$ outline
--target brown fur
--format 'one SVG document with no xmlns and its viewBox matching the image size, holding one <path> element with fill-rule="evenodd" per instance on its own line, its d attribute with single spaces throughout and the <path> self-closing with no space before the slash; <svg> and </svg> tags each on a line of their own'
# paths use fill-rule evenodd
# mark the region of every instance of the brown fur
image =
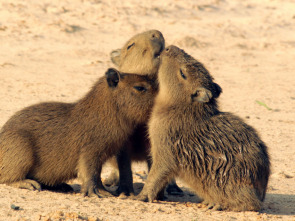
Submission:
<svg viewBox="0 0 295 221">
<path fill-rule="evenodd" d="M 114 64 L 117 65 L 119 70 L 123 72 L 134 73 L 142 75 L 149 75 L 152 79 L 156 80 L 157 73 L 160 61 L 159 56 L 165 46 L 165 41 L 161 32 L 157 30 L 148 30 L 150 31 L 143 32 L 136 35 L 126 42 L 122 48 L 111 52 L 111 59 Z M 117 156 L 110 159 L 109 162 L 117 169 L 113 170 L 110 176 L 105 180 L 104 184 L 108 186 L 115 185 L 119 185 L 116 192 L 119 194 L 123 192 L 126 196 L 134 192 L 133 187 L 133 181 L 131 167 L 131 161 L 147 161 L 149 169 L 151 164 L 149 155 L 150 149 L 150 145 L 147 134 L 146 124 L 142 124 L 137 127 L 134 133 L 123 146 L 120 152 Z"/>
<path fill-rule="evenodd" d="M 184 180 L 193 190 L 209 204 L 209 208 L 236 210 L 234 211 L 252 210 L 256 211 L 260 209 L 265 196 L 270 170 L 270 164 L 266 146 L 252 127 L 243 122 L 243 120 L 233 114 L 219 111 L 216 99 L 221 92 L 221 88 L 214 82 L 212 77 L 203 65 L 180 49 L 174 46 L 169 46 L 161 55 L 161 63 L 158 74 L 159 80 L 159 93 L 156 98 L 149 125 L 149 130 L 153 163 L 145 185 L 137 199 L 145 201 L 153 201 L 161 189 L 171 178 L 178 176 Z"/>
<path fill-rule="evenodd" d="M 104 77 L 100 78 L 88 94 L 76 103 L 60 103 L 54 102 L 37 104 L 26 108 L 18 112 L 7 121 L 0 133 L 0 182 L 23 188 L 36 189 L 41 189 L 40 184 L 51 186 L 57 186 L 79 175 L 82 180 L 82 193 L 89 196 L 95 194 L 101 197 L 104 191 L 100 176 L 102 164 L 111 156 L 117 153 L 123 144 L 133 132 L 137 125 L 146 122 L 149 117 L 157 87 L 148 77 L 132 74 L 120 74 L 116 69 L 109 69 Z"/>
<path fill-rule="evenodd" d="M 112 61 L 118 66 L 120 71 L 124 71 L 129 73 L 146 74 L 153 77 L 156 81 L 159 64 L 159 56 L 165 46 L 165 42 L 162 33 L 156 30 L 150 30 L 136 35 L 126 42 L 122 49 L 118 49 L 112 52 L 111 55 Z M 113 170 L 110 176 L 104 182 L 107 186 L 119 184 L 117 191 L 118 194 L 123 193 L 126 195 L 133 193 L 133 182 L 131 168 L 131 161 L 146 161 L 149 170 L 151 166 L 150 149 L 150 143 L 147 134 L 147 128 L 145 124 L 139 126 L 121 150 L 117 157 L 109 161 L 114 167 L 118 167 L 120 170 Z M 174 181 L 168 185 L 167 192 L 170 194 L 181 194 L 182 190 L 178 187 Z"/>
</svg>

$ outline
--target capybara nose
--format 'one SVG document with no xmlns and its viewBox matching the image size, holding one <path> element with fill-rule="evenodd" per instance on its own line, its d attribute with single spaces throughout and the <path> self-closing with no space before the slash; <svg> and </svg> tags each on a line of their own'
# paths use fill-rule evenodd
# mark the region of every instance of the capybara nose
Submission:
<svg viewBox="0 0 295 221">
<path fill-rule="evenodd" d="M 151 39 L 154 40 L 158 39 L 162 41 L 164 41 L 163 35 L 162 35 L 160 31 L 156 30 L 152 30 L 151 33 Z"/>
</svg>

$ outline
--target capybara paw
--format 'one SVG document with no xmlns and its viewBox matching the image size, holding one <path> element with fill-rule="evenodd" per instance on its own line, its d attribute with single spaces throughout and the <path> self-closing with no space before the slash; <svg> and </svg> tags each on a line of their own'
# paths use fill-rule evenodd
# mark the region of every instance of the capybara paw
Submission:
<svg viewBox="0 0 295 221">
<path fill-rule="evenodd" d="M 129 195 L 124 194 L 126 193 L 121 193 L 119 196 L 120 199 L 128 199 L 126 198 L 130 199 L 134 199 L 135 196 L 134 193 L 130 193 Z"/>
<path fill-rule="evenodd" d="M 172 183 L 174 184 L 168 184 L 167 188 L 166 189 L 166 190 L 169 196 L 170 195 L 183 196 L 184 194 L 182 190 L 178 187 L 176 183 Z"/>
<path fill-rule="evenodd" d="M 110 192 L 104 189 L 99 189 L 99 194 L 101 198 L 112 197 L 117 196 L 117 194 L 115 193 Z"/>
<path fill-rule="evenodd" d="M 103 190 L 99 190 L 96 188 L 92 188 L 94 189 L 89 189 L 86 191 L 82 191 L 82 194 L 85 196 L 92 197 L 96 197 L 94 196 L 101 198 L 113 197 L 114 195 L 107 191 Z"/>
<path fill-rule="evenodd" d="M 134 196 L 134 191 L 133 186 L 123 185 L 119 185 L 119 186 L 116 191 L 116 194 L 119 195 L 124 194 L 125 196 L 129 196 L 133 194 Z"/>
<path fill-rule="evenodd" d="M 38 182 L 34 180 L 26 179 L 27 180 L 23 180 L 19 181 L 9 184 L 11 186 L 23 189 L 36 190 L 40 191 L 42 190 L 41 186 Z"/>
<path fill-rule="evenodd" d="M 148 196 L 144 194 L 139 194 L 139 195 L 131 197 L 130 196 L 131 199 L 145 202 L 148 202 Z"/>
<path fill-rule="evenodd" d="M 208 205 L 207 209 L 210 210 L 217 211 L 221 211 L 222 209 L 221 205 L 213 203 L 212 203 L 208 204 Z"/>
</svg>

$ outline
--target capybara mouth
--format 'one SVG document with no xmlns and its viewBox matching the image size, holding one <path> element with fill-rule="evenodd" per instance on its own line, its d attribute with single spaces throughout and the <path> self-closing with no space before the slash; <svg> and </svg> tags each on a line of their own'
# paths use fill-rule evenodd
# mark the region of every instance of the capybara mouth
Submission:
<svg viewBox="0 0 295 221">
<path fill-rule="evenodd" d="M 157 50 L 154 54 L 154 58 L 159 58 L 161 54 L 161 53 L 164 49 L 164 47 L 162 43 L 158 52 Z"/>
</svg>

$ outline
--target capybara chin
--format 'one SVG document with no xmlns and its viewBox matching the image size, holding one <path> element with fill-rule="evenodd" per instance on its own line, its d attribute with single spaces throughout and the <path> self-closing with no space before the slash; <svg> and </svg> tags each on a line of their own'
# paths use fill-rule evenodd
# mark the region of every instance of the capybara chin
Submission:
<svg viewBox="0 0 295 221">
<path fill-rule="evenodd" d="M 124 46 L 120 49 L 115 50 L 111 52 L 111 58 L 113 63 L 118 66 L 118 69 L 122 72 L 133 73 L 145 75 L 156 75 L 157 73 L 160 62 L 160 54 L 163 50 L 165 46 L 165 41 L 163 36 L 161 32 L 157 30 L 150 30 L 145 32 L 137 34 L 127 41 Z"/>
<path fill-rule="evenodd" d="M 99 196 L 108 195 L 101 182 L 100 176 L 102 164 L 111 156 L 119 152 L 122 145 L 133 132 L 137 125 L 147 121 L 154 102 L 154 97 L 157 91 L 157 85 L 146 76 L 131 74 L 122 74 L 114 69 L 108 69 L 105 76 L 100 78 L 87 95 L 75 103 L 60 103 L 54 102 L 37 104 L 26 108 L 18 112 L 7 121 L 0 133 L 0 183 L 4 183 L 21 188 L 36 189 L 41 190 L 41 185 L 50 186 L 59 186 L 78 175 L 82 180 L 81 192 L 88 196 L 95 195 Z"/>
<path fill-rule="evenodd" d="M 149 131 L 153 164 L 144 187 L 137 199 L 144 201 L 153 201 L 162 187 L 173 177 L 178 176 L 184 180 L 209 206 L 209 208 L 239 211 L 250 210 L 260 210 L 265 196 L 270 170 L 270 164 L 266 146 L 252 127 L 248 125 L 241 119 L 233 114 L 219 111 L 216 100 L 221 92 L 220 86 L 213 82 L 213 78 L 202 64 L 180 49 L 174 46 L 168 46 L 161 55 L 161 62 L 158 74 L 159 84 L 159 93 L 156 98 L 149 125 Z"/>
</svg>

